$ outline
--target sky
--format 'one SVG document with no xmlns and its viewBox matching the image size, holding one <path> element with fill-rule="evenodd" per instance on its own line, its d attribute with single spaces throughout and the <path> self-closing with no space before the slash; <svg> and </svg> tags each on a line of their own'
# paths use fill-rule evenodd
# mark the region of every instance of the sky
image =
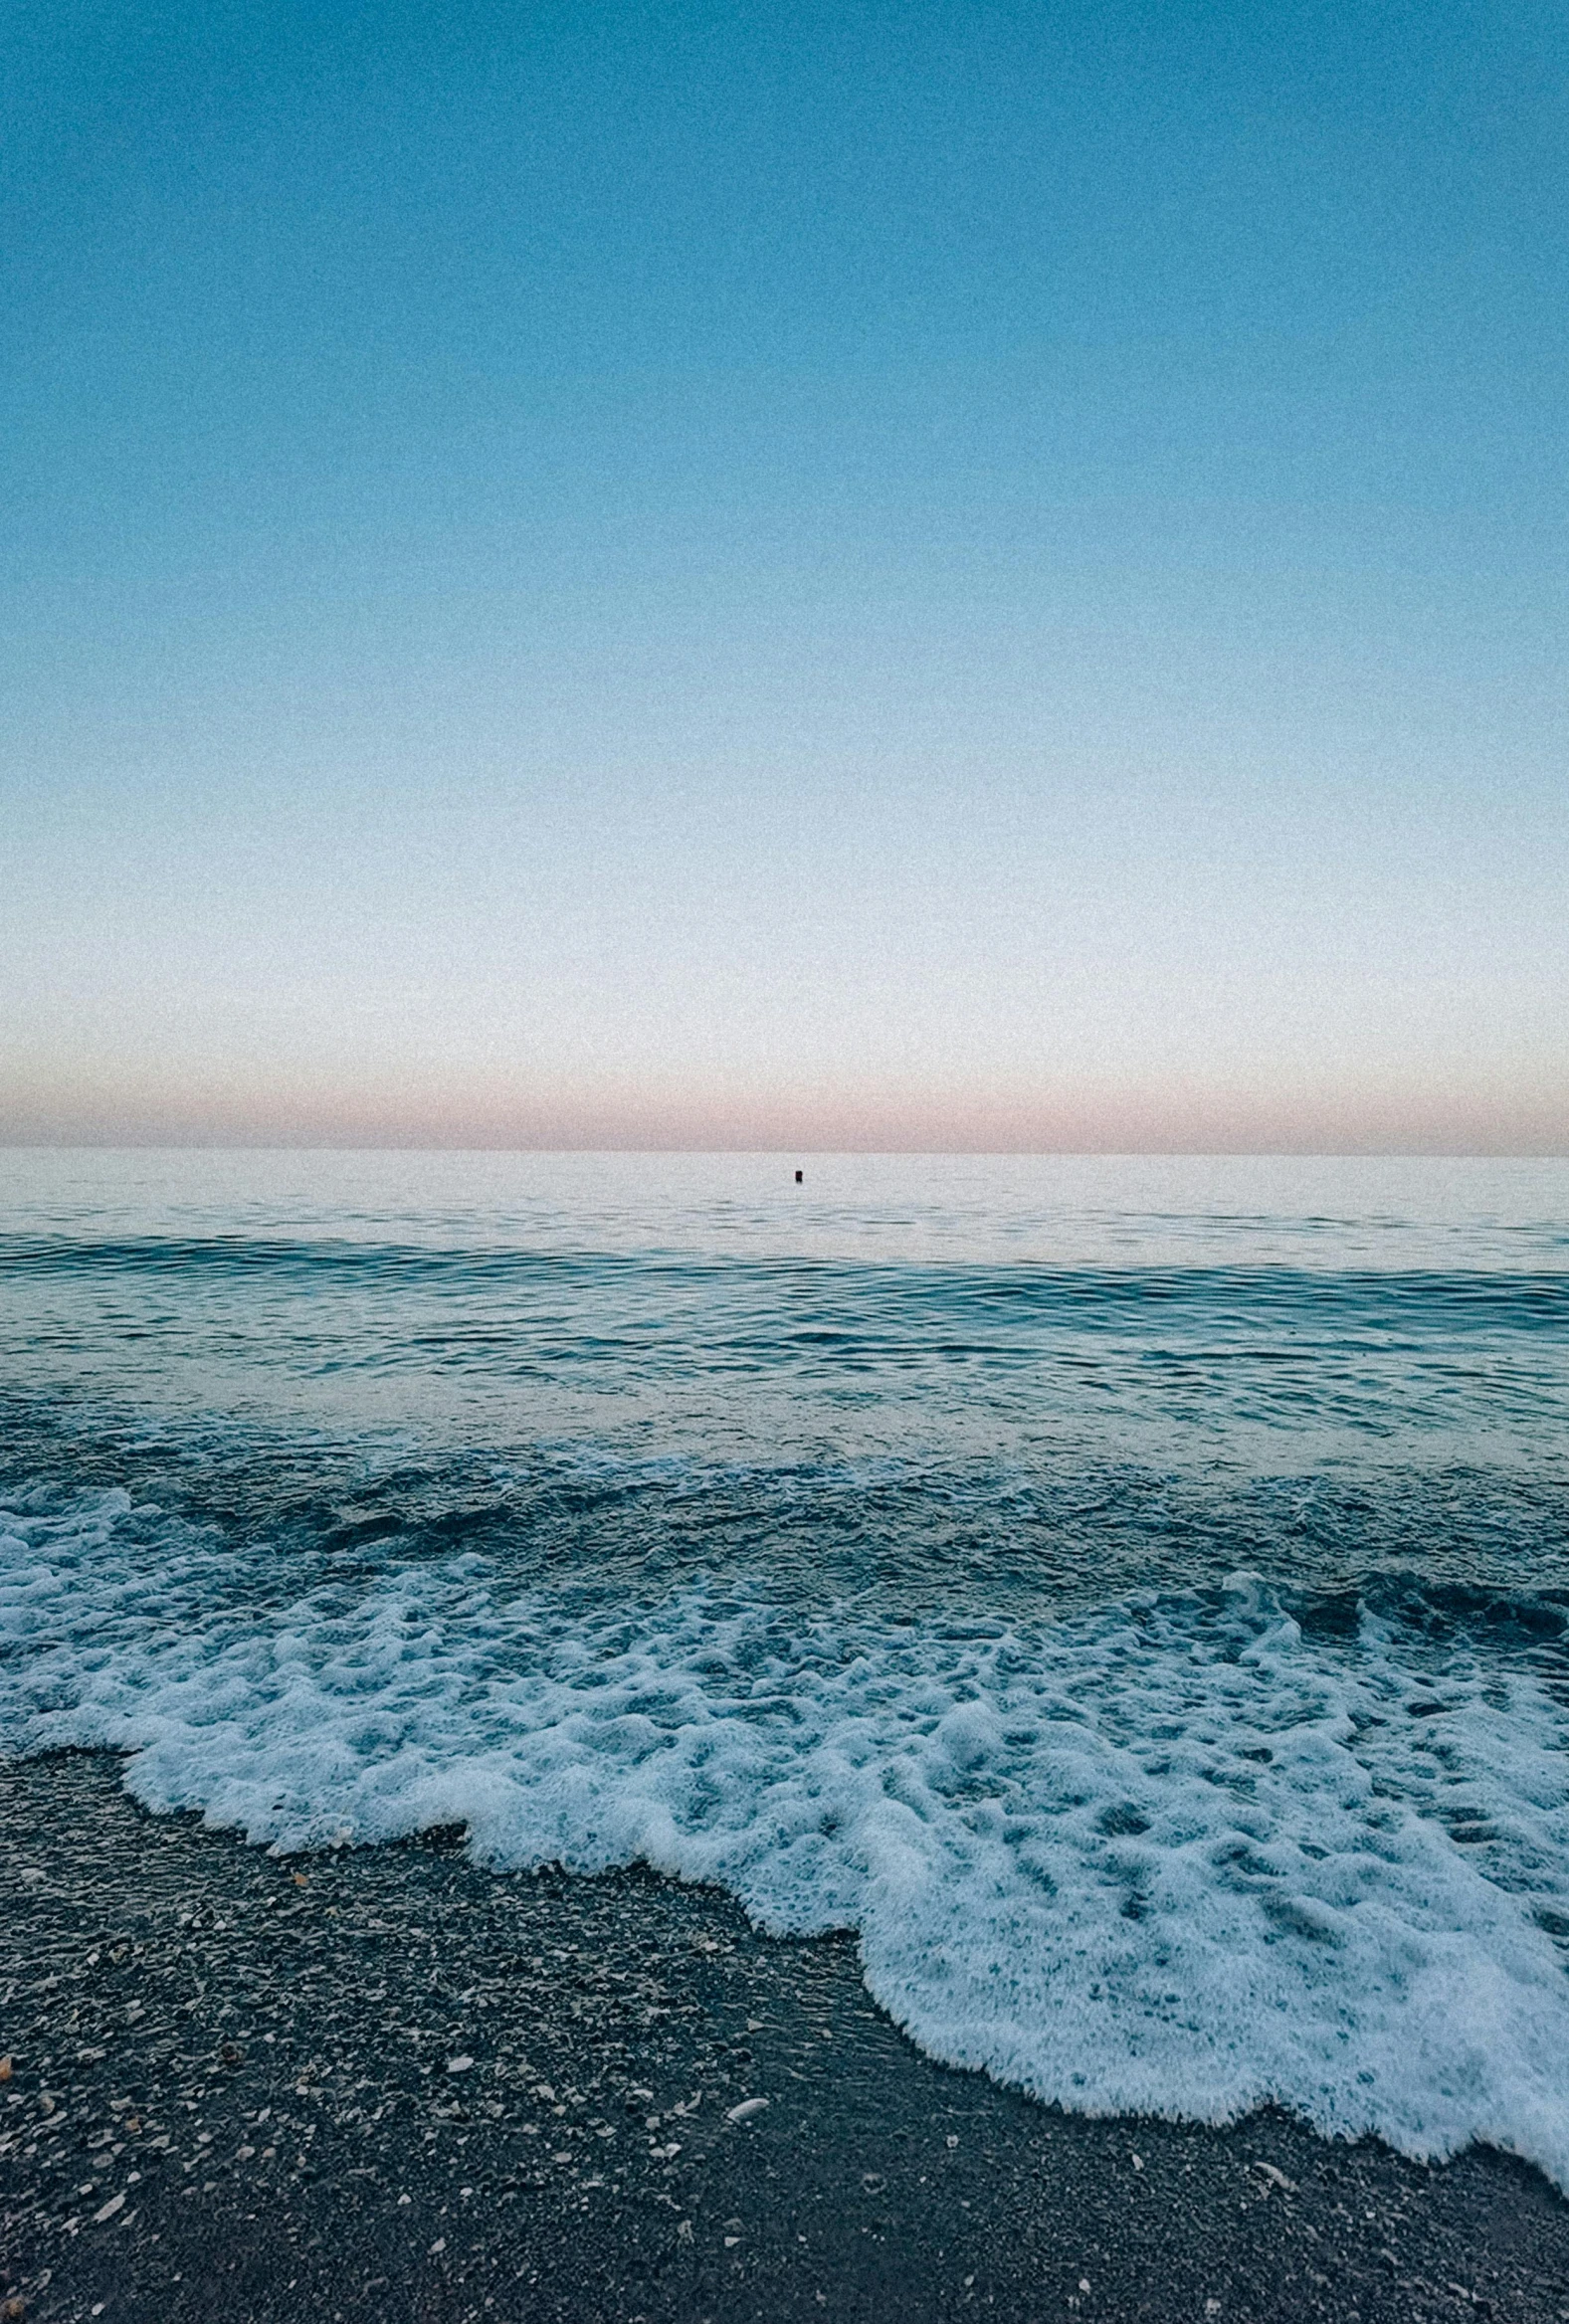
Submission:
<svg viewBox="0 0 1569 2324">
<path fill-rule="evenodd" d="M 0 1138 L 12 1143 L 1569 1152 L 1568 20 L 1559 6 L 1094 0 L 694 5 L 16 0 L 0 26 Z"/>
</svg>

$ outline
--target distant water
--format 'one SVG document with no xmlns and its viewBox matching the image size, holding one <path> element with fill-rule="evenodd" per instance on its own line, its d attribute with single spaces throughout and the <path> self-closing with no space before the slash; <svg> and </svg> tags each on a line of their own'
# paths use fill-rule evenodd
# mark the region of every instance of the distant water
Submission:
<svg viewBox="0 0 1569 2324">
<path fill-rule="evenodd" d="M 124 1749 L 131 1792 L 290 1849 L 464 1821 L 488 1861 L 596 1867 L 635 1859 L 728 1887 L 772 1930 L 859 1929 L 869 1987 L 927 2048 L 1082 2110 L 1144 2109 L 1220 2120 L 1273 2098 L 1329 2131 L 1374 2130 L 1414 2155 L 1487 2138 L 1569 2176 L 1569 1164 L 819 1157 L 708 1157 L 151 1155 L 0 1153 L 0 1747 Z"/>
</svg>

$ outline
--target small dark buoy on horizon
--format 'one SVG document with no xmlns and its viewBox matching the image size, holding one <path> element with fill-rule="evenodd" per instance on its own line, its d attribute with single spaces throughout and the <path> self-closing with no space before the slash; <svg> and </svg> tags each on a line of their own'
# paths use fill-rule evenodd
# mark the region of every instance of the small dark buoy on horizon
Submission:
<svg viewBox="0 0 1569 2324">
<path fill-rule="evenodd" d="M 797 1169 L 794 1174 L 795 1182 L 798 1185 L 803 1184 L 804 1174 L 801 1169 Z"/>
</svg>

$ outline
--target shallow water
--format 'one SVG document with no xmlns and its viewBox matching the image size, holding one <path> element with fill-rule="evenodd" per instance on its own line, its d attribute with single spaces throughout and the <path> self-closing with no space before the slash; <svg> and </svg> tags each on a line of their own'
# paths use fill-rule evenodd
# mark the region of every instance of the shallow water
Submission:
<svg viewBox="0 0 1569 2324">
<path fill-rule="evenodd" d="M 926 2047 L 1072 2105 L 1224 2117 L 1274 2097 L 1327 2130 L 1373 2129 L 1417 2155 L 1486 2137 L 1569 2177 L 1569 1165 L 1553 1163 L 811 1157 L 800 1189 L 785 1157 L 16 1154 L 0 1157 L 0 1738 L 9 1749 L 110 1743 L 148 1806 L 192 1807 L 286 1848 L 465 1820 L 487 1859 L 596 1866 L 633 1858 L 727 1885 L 772 1929 L 857 1928 L 871 1988 Z"/>
</svg>

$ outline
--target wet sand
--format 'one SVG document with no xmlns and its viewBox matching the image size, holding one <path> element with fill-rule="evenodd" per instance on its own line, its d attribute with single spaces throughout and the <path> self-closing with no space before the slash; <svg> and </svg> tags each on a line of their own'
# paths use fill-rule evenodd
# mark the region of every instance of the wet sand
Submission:
<svg viewBox="0 0 1569 2324">
<path fill-rule="evenodd" d="M 787 1943 L 758 1936 L 729 1900 L 633 1871 L 594 1879 L 485 1872 L 450 1833 L 398 1847 L 280 1862 L 187 1819 L 150 1820 L 125 1799 L 112 1758 L 70 1755 L 0 1767 L 0 2050 L 13 2060 L 0 2089 L 0 2314 L 64 2320 L 480 2319 L 672 2320 L 1133 2318 L 1569 2319 L 1569 2205 L 1532 2169 L 1485 2151 L 1428 2170 L 1373 2144 L 1330 2144 L 1273 2112 L 1221 2132 L 1154 2121 L 1069 2117 L 921 2056 L 867 1997 L 851 1939 Z"/>
</svg>

